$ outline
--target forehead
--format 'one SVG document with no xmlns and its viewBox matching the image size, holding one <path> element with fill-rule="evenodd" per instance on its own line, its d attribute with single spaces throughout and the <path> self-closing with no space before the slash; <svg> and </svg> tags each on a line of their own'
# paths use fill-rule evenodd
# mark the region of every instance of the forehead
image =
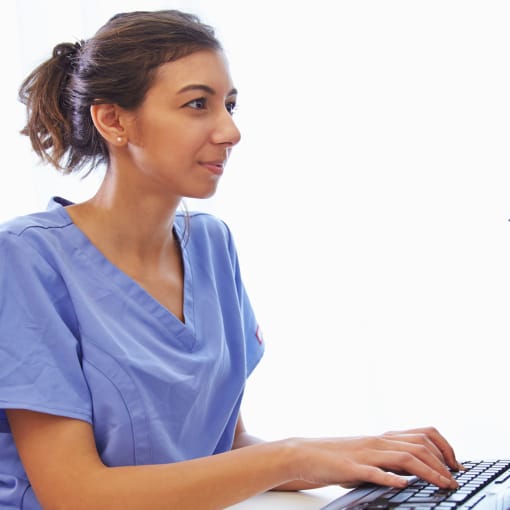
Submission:
<svg viewBox="0 0 510 510">
<path fill-rule="evenodd" d="M 187 85 L 196 84 L 206 85 L 214 89 L 219 94 L 228 94 L 233 89 L 233 85 L 227 61 L 223 52 L 212 50 L 201 50 L 174 61 L 163 64 L 157 69 L 155 80 L 151 89 L 157 92 L 158 89 L 163 89 L 167 92 L 172 92 L 176 93 Z"/>
</svg>

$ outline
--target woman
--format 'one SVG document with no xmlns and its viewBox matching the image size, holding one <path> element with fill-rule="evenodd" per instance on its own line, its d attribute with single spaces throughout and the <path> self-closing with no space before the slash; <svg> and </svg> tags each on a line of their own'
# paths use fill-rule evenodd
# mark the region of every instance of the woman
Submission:
<svg viewBox="0 0 510 510">
<path fill-rule="evenodd" d="M 0 228 L 0 404 L 0 507 L 16 509 L 220 509 L 268 489 L 295 490 L 330 484 L 355 485 L 365 481 L 402 487 L 407 481 L 399 472 L 413 473 L 441 487 L 456 487 L 448 468 L 459 469 L 452 447 L 433 427 L 371 437 L 320 439 L 289 439 L 267 443 L 248 435 L 239 412 L 245 381 L 263 355 L 263 341 L 242 282 L 234 244 L 226 224 L 209 215 L 177 212 L 182 197 L 207 198 L 214 193 L 231 151 L 241 137 L 232 119 L 237 95 L 222 49 L 212 30 L 193 16 L 173 10 L 117 14 L 87 42 L 57 45 L 51 58 L 39 66 L 24 82 L 19 92 L 29 114 L 25 130 L 37 154 L 65 173 L 104 163 L 108 171 L 95 197 L 77 205 L 60 198 L 53 199 L 47 211 L 16 219 Z"/>
</svg>

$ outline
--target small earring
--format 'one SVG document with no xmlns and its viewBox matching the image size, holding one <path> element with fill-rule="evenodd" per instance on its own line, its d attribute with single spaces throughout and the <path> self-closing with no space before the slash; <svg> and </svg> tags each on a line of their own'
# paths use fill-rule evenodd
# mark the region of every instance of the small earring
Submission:
<svg viewBox="0 0 510 510">
<path fill-rule="evenodd" d="M 123 138 L 120 136 L 118 136 L 116 140 L 117 140 L 118 143 L 122 143 L 123 142 Z"/>
</svg>

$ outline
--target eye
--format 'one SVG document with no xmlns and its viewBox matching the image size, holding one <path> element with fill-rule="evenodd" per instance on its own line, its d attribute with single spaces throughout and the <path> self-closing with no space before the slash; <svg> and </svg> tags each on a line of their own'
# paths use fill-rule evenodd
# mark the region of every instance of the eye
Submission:
<svg viewBox="0 0 510 510">
<path fill-rule="evenodd" d="M 207 105 L 207 101 L 205 97 L 202 97 L 195 99 L 185 104 L 187 105 L 184 105 L 193 109 L 200 110 L 201 110 L 205 109 Z"/>
<path fill-rule="evenodd" d="M 227 110 L 230 115 L 233 115 L 237 109 L 237 103 L 234 101 L 230 101 L 225 104 L 225 106 Z"/>
</svg>

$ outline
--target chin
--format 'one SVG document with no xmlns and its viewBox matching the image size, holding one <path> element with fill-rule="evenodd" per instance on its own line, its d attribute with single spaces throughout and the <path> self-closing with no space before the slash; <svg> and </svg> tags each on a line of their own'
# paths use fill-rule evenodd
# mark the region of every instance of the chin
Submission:
<svg viewBox="0 0 510 510">
<path fill-rule="evenodd" d="M 200 190 L 195 190 L 195 192 L 187 194 L 188 199 L 189 198 L 196 199 L 206 199 L 211 197 L 216 193 L 217 187 L 218 186 L 214 186 L 213 188 L 210 187 L 206 189 Z"/>
</svg>

